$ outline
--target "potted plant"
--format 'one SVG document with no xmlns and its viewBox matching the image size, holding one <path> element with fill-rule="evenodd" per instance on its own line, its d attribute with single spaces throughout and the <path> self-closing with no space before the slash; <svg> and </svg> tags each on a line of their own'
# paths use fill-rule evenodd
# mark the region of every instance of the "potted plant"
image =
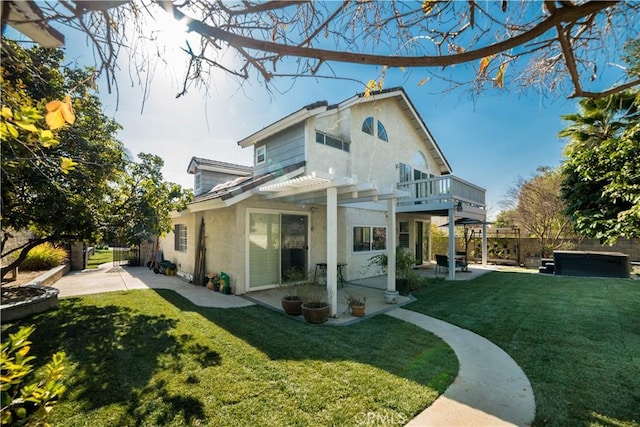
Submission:
<svg viewBox="0 0 640 427">
<path fill-rule="evenodd" d="M 301 283 L 307 279 L 305 274 L 293 267 L 287 270 L 284 275 L 284 281 L 279 286 L 284 290 L 285 294 L 281 300 L 282 307 L 286 314 L 293 315 L 301 315 L 302 296 L 300 295 Z"/>
<path fill-rule="evenodd" d="M 345 291 L 345 296 L 347 304 L 352 316 L 359 317 L 364 317 L 365 311 L 366 297 L 361 297 L 347 293 Z"/>
<path fill-rule="evenodd" d="M 302 300 L 301 311 L 304 318 L 308 323 L 317 324 L 323 323 L 327 321 L 330 313 L 330 307 L 326 299 L 326 291 L 324 287 L 322 287 L 311 285 L 306 285 L 304 289 Z"/>
<path fill-rule="evenodd" d="M 409 293 L 409 279 L 411 270 L 416 263 L 416 259 L 410 251 L 397 247 L 396 250 L 396 290 L 405 295 Z M 387 253 L 383 253 L 372 256 L 369 260 L 370 261 L 369 266 L 378 266 L 385 274 L 387 270 L 388 258 Z"/>
</svg>

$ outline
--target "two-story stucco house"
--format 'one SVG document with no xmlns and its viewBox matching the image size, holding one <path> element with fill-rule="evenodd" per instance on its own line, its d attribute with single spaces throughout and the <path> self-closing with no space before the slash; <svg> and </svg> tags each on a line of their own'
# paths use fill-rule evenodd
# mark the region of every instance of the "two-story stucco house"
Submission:
<svg viewBox="0 0 640 427">
<path fill-rule="evenodd" d="M 429 222 L 432 216 L 445 216 L 449 218 L 451 236 L 455 219 L 468 218 L 485 221 L 485 190 L 455 177 L 449 164 L 419 114 L 403 89 L 393 88 L 366 96 L 360 94 L 333 105 L 323 102 L 311 104 L 269 125 L 238 142 L 240 146 L 254 151 L 254 168 L 193 157 L 187 171 L 195 175 L 194 186 L 196 196 L 188 208 L 174 216 L 175 235 L 166 235 L 161 244 L 165 257 L 178 264 L 178 269 L 190 274 L 194 270 L 199 243 L 198 232 L 203 222 L 205 231 L 205 259 L 207 271 L 223 271 L 230 276 L 234 293 L 240 294 L 272 287 L 284 280 L 291 268 L 309 272 L 319 263 L 326 263 L 328 296 L 334 315 L 337 305 L 335 301 L 339 267 L 346 281 L 378 274 L 375 269 L 367 268 L 373 255 L 383 252 L 389 253 L 389 264 L 387 292 L 395 292 L 395 248 L 399 246 L 413 252 L 417 260 L 428 259 Z M 452 238 L 449 247 L 449 275 L 453 278 L 455 248 Z"/>
</svg>

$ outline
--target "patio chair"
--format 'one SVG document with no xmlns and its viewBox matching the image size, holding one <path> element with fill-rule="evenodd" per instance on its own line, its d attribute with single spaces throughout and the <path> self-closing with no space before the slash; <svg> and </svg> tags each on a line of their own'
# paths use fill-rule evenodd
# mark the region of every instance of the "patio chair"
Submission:
<svg viewBox="0 0 640 427">
<path fill-rule="evenodd" d="M 436 273 L 437 275 L 440 268 L 444 268 L 447 273 L 449 268 L 448 261 L 448 256 L 444 255 L 439 255 L 437 254 L 435 255 L 436 259 Z"/>
<path fill-rule="evenodd" d="M 467 256 L 466 252 L 462 251 L 457 251 L 456 254 L 458 256 L 463 256 L 465 257 L 461 260 L 456 259 L 456 268 L 460 267 L 462 271 L 467 271 L 468 269 L 468 265 Z"/>
</svg>

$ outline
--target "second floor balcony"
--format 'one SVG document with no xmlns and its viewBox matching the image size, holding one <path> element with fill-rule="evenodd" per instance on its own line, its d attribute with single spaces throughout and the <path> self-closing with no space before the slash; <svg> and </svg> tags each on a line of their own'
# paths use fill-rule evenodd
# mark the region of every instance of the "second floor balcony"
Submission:
<svg viewBox="0 0 640 427">
<path fill-rule="evenodd" d="M 396 187 L 400 190 L 408 192 L 410 196 L 398 200 L 398 212 L 427 212 L 437 215 L 446 215 L 449 209 L 455 209 L 458 215 L 480 219 L 484 219 L 486 212 L 485 189 L 452 175 L 441 176 L 398 183 Z"/>
</svg>

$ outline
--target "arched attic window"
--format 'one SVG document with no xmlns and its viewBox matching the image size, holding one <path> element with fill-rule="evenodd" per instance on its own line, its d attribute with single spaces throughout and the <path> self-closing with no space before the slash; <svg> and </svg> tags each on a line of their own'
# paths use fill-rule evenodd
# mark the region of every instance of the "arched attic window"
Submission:
<svg viewBox="0 0 640 427">
<path fill-rule="evenodd" d="M 362 125 L 362 131 L 368 134 L 373 135 L 374 135 L 373 117 L 367 117 L 364 121 Z"/>
<path fill-rule="evenodd" d="M 377 124 L 378 138 L 384 141 L 387 141 L 388 143 L 388 136 L 385 128 L 381 122 L 377 120 Z"/>
</svg>

